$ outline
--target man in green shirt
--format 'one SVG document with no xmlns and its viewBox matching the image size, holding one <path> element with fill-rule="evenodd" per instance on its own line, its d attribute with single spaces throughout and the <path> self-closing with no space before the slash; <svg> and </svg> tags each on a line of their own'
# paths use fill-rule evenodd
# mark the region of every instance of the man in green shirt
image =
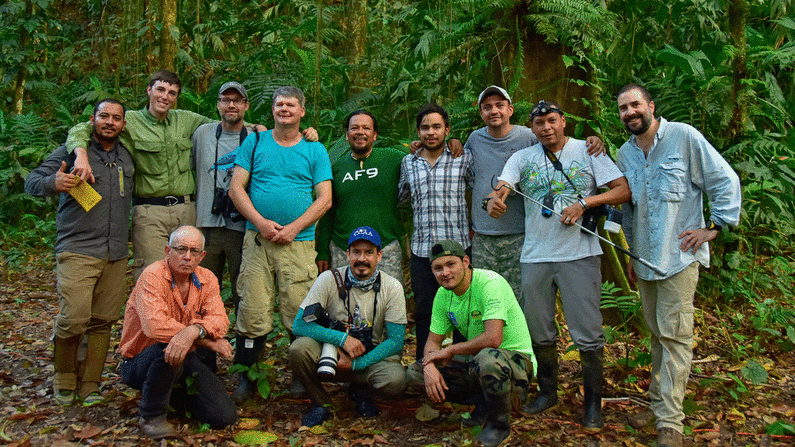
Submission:
<svg viewBox="0 0 795 447">
<path fill-rule="evenodd" d="M 432 271 L 440 285 L 433 302 L 430 331 L 424 350 L 423 360 L 412 365 L 407 372 L 412 385 L 423 385 L 429 398 L 438 403 L 447 400 L 463 403 L 475 403 L 476 407 L 471 417 L 462 421 L 470 426 L 486 423 L 478 438 L 483 446 L 495 447 L 503 443 L 510 434 L 511 395 L 516 394 L 521 402 L 526 400 L 530 381 L 535 370 L 531 338 L 521 309 L 508 282 L 501 275 L 488 270 L 472 269 L 469 258 L 460 243 L 450 240 L 442 240 L 431 247 L 430 258 Z M 441 349 L 446 334 L 456 329 L 467 339 L 463 342 L 451 344 Z M 468 358 L 467 362 L 455 361 L 454 356 Z"/>
<path fill-rule="evenodd" d="M 357 109 L 348 116 L 345 123 L 346 138 L 350 146 L 350 152 L 344 154 L 332 164 L 332 207 L 318 223 L 316 239 L 317 263 L 319 272 L 348 265 L 346 254 L 348 235 L 359 226 L 370 226 L 378 232 L 383 243 L 383 256 L 379 266 L 381 270 L 403 283 L 402 254 L 400 239 L 403 235 L 403 227 L 397 215 L 398 195 L 398 186 L 401 162 L 406 153 L 397 149 L 373 147 L 378 135 L 378 126 L 374 116 L 369 112 Z"/>
<path fill-rule="evenodd" d="M 173 108 L 181 90 L 181 81 L 175 73 L 165 70 L 161 70 L 152 74 L 147 90 L 149 102 L 146 108 L 127 112 L 127 124 L 119 139 L 132 155 L 136 165 L 136 174 L 134 178 L 134 189 L 132 221 L 132 238 L 134 250 L 134 270 L 136 279 L 146 266 L 162 258 L 162 247 L 166 245 L 169 234 L 181 225 L 194 225 L 196 220 L 196 209 L 194 199 L 195 183 L 191 165 L 192 135 L 199 126 L 214 120 L 193 112 Z M 81 123 L 70 129 L 66 148 L 77 153 L 74 173 L 93 184 L 93 175 L 85 157 L 85 148 L 91 129 L 89 123 Z"/>
</svg>

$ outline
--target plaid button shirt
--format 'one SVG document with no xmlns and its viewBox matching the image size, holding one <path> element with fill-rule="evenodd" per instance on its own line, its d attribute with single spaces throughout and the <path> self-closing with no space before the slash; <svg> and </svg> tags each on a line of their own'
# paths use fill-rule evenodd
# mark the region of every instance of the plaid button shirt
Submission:
<svg viewBox="0 0 795 447">
<path fill-rule="evenodd" d="M 470 245 L 468 216 L 465 194 L 467 188 L 472 188 L 474 179 L 472 153 L 466 148 L 460 157 L 454 158 L 446 145 L 444 150 L 433 167 L 427 160 L 416 154 L 407 155 L 402 161 L 399 185 L 399 199 L 401 203 L 411 197 L 414 230 L 411 243 L 411 250 L 416 256 L 428 257 L 433 244 L 444 239 L 451 239 L 461 243 L 464 248 Z"/>
</svg>

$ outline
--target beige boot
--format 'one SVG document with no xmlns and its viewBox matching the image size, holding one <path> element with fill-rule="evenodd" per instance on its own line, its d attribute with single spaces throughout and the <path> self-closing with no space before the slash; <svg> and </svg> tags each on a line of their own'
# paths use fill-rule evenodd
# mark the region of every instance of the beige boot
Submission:
<svg viewBox="0 0 795 447">
<path fill-rule="evenodd" d="M 69 406 L 74 402 L 77 385 L 76 357 L 81 335 L 68 338 L 64 338 L 54 337 L 53 361 L 55 373 L 53 379 L 53 389 L 55 401 L 60 405 Z"/>
<path fill-rule="evenodd" d="M 100 328 L 102 329 L 87 334 L 88 339 L 86 355 L 82 370 L 80 389 L 78 395 L 83 401 L 83 405 L 90 406 L 101 402 L 103 398 L 100 392 L 100 385 L 102 373 L 110 342 L 110 332 L 109 328 Z"/>
</svg>

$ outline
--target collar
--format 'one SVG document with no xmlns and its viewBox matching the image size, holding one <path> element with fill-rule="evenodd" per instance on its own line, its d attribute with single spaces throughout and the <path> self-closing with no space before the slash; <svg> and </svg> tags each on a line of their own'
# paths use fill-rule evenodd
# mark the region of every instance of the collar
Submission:
<svg viewBox="0 0 795 447">
<path fill-rule="evenodd" d="M 202 286 L 201 282 L 198 277 L 195 273 L 191 273 L 190 277 L 189 277 L 194 286 L 200 291 L 202 287 Z M 168 273 L 170 277 L 171 275 L 171 281 L 172 289 L 176 288 L 176 282 L 169 268 Z"/>
<path fill-rule="evenodd" d="M 659 123 L 658 129 L 655 135 L 654 140 L 652 146 L 652 151 L 656 147 L 659 141 L 664 138 L 669 123 L 666 119 L 662 117 L 658 117 Z M 642 150 L 637 143 L 637 136 L 633 134 L 629 140 L 633 146 L 642 152 Z"/>
<path fill-rule="evenodd" d="M 447 144 L 447 141 L 445 141 L 445 145 L 441 155 L 440 153 L 440 157 L 446 153 L 451 155 L 452 154 Z M 417 159 L 416 158 L 422 159 L 424 160 L 419 154 L 422 149 L 418 150 L 413 154 L 409 154 Z"/>
<path fill-rule="evenodd" d="M 143 114 L 148 122 L 154 125 L 159 123 L 160 121 L 153 115 L 151 113 L 148 109 L 149 104 L 147 103 L 142 110 Z M 169 109 L 163 121 L 166 125 L 171 124 L 171 109 Z"/>
</svg>

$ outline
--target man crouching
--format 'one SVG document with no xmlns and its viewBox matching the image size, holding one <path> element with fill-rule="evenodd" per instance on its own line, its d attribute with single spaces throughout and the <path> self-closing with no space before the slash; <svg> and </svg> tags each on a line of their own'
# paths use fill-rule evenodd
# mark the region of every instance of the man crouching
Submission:
<svg viewBox="0 0 795 447">
<path fill-rule="evenodd" d="M 374 392 L 389 397 L 401 396 L 407 385 L 405 369 L 400 362 L 407 321 L 403 288 L 398 280 L 378 270 L 382 255 L 381 239 L 378 233 L 370 227 L 363 226 L 354 230 L 349 237 L 347 255 L 350 266 L 325 271 L 319 276 L 301 305 L 293 326 L 293 333 L 298 337 L 289 347 L 289 362 L 293 373 L 304 386 L 312 402 L 312 408 L 302 416 L 302 424 L 309 427 L 318 425 L 329 418 L 332 401 L 321 382 L 324 378 L 339 382 L 351 382 L 349 393 L 360 416 L 371 417 L 379 414 L 379 408 L 369 396 Z M 336 373 L 334 367 L 334 360 L 337 355 Z"/>
<path fill-rule="evenodd" d="M 232 347 L 225 337 L 229 324 L 216 278 L 210 270 L 198 266 L 205 254 L 203 235 L 193 226 L 182 226 L 172 233 L 165 249 L 166 259 L 150 264 L 139 278 L 127 304 L 120 347 L 124 362 L 121 368 L 122 382 L 142 392 L 139 406 L 141 431 L 148 437 L 157 439 L 174 436 L 178 433 L 166 418 L 172 390 L 177 381 L 190 376 L 194 379 L 186 398 L 186 409 L 198 419 L 214 428 L 224 427 L 237 421 L 236 408 L 225 388 L 216 376 L 216 353 L 228 358 L 232 356 Z"/>
<path fill-rule="evenodd" d="M 508 282 L 500 275 L 492 271 L 472 268 L 469 259 L 460 243 L 446 239 L 435 244 L 430 251 L 431 268 L 440 286 L 434 298 L 429 338 L 425 346 L 423 360 L 409 367 L 408 376 L 412 386 L 424 386 L 429 399 L 437 403 L 447 400 L 460 403 L 476 403 L 472 417 L 461 421 L 468 426 L 485 424 L 478 438 L 481 445 L 491 447 L 501 445 L 510 435 L 510 415 L 512 407 L 512 395 L 517 395 L 520 401 L 526 400 L 529 384 L 534 372 L 534 361 L 531 338 L 520 307 Z M 441 348 L 446 334 L 457 329 L 467 340 Z M 463 355 L 468 361 L 457 361 Z"/>
</svg>

